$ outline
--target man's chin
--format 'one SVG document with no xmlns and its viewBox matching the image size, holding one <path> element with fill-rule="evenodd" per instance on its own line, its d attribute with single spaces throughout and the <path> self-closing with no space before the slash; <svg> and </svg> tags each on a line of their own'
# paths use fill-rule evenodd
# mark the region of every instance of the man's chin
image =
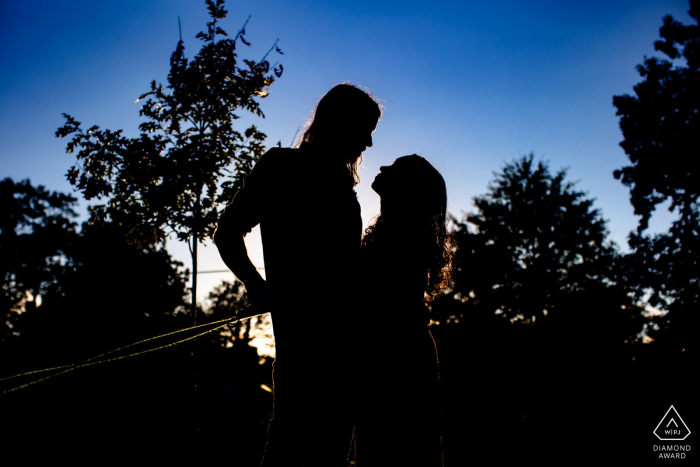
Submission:
<svg viewBox="0 0 700 467">
<path fill-rule="evenodd" d="M 351 164 L 356 162 L 362 155 L 362 152 L 357 153 L 357 152 L 353 153 L 349 153 L 345 154 L 343 158 L 347 164 Z"/>
</svg>

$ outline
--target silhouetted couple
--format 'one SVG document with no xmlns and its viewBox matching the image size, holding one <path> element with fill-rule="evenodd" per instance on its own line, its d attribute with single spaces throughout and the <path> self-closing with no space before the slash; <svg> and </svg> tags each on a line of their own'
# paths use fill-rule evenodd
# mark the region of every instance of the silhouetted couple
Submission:
<svg viewBox="0 0 700 467">
<path fill-rule="evenodd" d="M 360 180 L 357 173 L 363 151 L 372 145 L 372 134 L 381 115 L 380 107 L 370 95 L 355 86 L 340 83 L 322 98 L 296 149 L 273 148 L 260 159 L 221 218 L 214 239 L 225 263 L 245 286 L 253 301 L 270 308 L 277 352 L 274 367 L 274 414 L 269 427 L 263 466 L 345 466 L 354 435 L 357 466 L 382 465 L 442 466 L 437 400 L 438 369 L 435 346 L 427 327 L 429 320 L 423 297 L 436 295 L 444 286 L 449 267 L 449 251 L 446 240 L 446 192 L 443 177 L 424 158 L 414 155 L 399 158 L 390 166 L 381 168 L 371 187 L 381 196 L 381 214 L 363 235 L 360 207 L 354 188 Z M 243 237 L 260 223 L 266 274 L 264 281 L 248 257 Z"/>
</svg>

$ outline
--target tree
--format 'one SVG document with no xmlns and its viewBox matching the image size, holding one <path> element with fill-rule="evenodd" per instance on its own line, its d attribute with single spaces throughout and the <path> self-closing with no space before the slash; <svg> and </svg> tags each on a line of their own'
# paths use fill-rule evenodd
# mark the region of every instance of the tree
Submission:
<svg viewBox="0 0 700 467">
<path fill-rule="evenodd" d="M 432 329 L 440 356 L 441 403 L 449 417 L 446 421 L 456 440 L 474 435 L 482 445 L 490 446 L 491 440 L 484 433 L 503 432 L 523 453 L 539 442 L 537 433 L 549 426 L 562 426 L 555 444 L 566 445 L 568 439 L 581 433 L 581 423 L 599 410 L 590 395 L 598 393 L 601 380 L 610 385 L 625 363 L 630 361 L 631 342 L 641 329 L 637 309 L 616 275 L 618 256 L 615 246 L 608 238 L 606 223 L 590 198 L 567 179 L 567 170 L 551 173 L 547 163 L 535 160 L 532 154 L 505 164 L 494 176 L 485 194 L 474 198 L 474 210 L 459 220 L 453 218 L 454 278 L 450 293 L 437 299 L 432 306 L 433 318 L 440 324 Z"/>
<path fill-rule="evenodd" d="M 80 122 L 65 114 L 66 124 L 57 130 L 56 135 L 62 137 L 73 135 L 66 148 L 68 154 L 78 149 L 77 164 L 68 171 L 67 178 L 87 199 L 109 197 L 109 202 L 92 210 L 93 222 L 112 221 L 126 228 L 131 242 L 141 246 L 162 243 L 171 233 L 190 246 L 193 268 L 191 312 L 196 324 L 197 248 L 199 242 L 211 237 L 219 217 L 221 203 L 229 201 L 264 150 L 265 135 L 253 125 L 242 133 L 234 128 L 234 121 L 240 117 L 234 111 L 241 108 L 263 118 L 257 98 L 265 98 L 274 79 L 282 74 L 282 66 L 272 65 L 265 59 L 272 50 L 281 53 L 276 43 L 260 61 L 244 60 L 242 67 L 237 59 L 236 48 L 238 41 L 249 46 L 245 39 L 245 25 L 234 38 L 217 40 L 217 36 L 228 36 L 217 24 L 227 15 L 223 0 L 205 0 L 212 20 L 207 25 L 207 31 L 196 36 L 205 43 L 191 62 L 185 57 L 183 40 L 179 41 L 170 61 L 171 67 L 167 87 L 152 81 L 150 91 L 138 97 L 146 100 L 139 113 L 148 120 L 141 124 L 139 137 L 129 138 L 123 136 L 121 131 L 102 130 L 96 125 L 83 132 Z"/>
<path fill-rule="evenodd" d="M 56 283 L 65 270 L 72 266 L 72 255 L 77 237 L 76 224 L 73 219 L 77 216 L 74 210 L 76 199 L 66 194 L 48 191 L 43 186 L 33 187 L 28 180 L 17 183 L 7 178 L 0 182 L 0 201 L 3 207 L 0 217 L 0 273 L 2 277 L 2 311 L 5 316 L 4 331 L 0 337 L 4 340 L 5 336 L 18 333 L 16 322 L 19 314 L 35 310 L 50 286 Z"/>
<path fill-rule="evenodd" d="M 624 139 L 620 144 L 629 158 L 631 165 L 615 171 L 614 176 L 630 188 L 631 201 L 637 215 L 641 216 L 637 232 L 630 235 L 629 243 L 634 252 L 629 258 L 625 276 L 637 298 L 669 312 L 661 321 L 666 329 L 671 318 L 676 322 L 675 329 L 680 334 L 672 338 L 677 346 L 684 347 L 692 338 L 686 331 L 694 329 L 700 297 L 700 215 L 698 207 L 698 197 L 700 193 L 700 174 L 697 162 L 700 152 L 698 137 L 700 133 L 700 94 L 696 91 L 700 86 L 700 0 L 691 0 L 689 14 L 697 24 L 685 26 L 669 15 L 664 18 L 660 33 L 662 39 L 654 43 L 655 48 L 670 59 L 647 58 L 636 68 L 644 80 L 634 86 L 635 96 L 621 95 L 613 98 Z M 649 220 L 657 205 L 670 200 L 670 209 L 679 215 L 667 233 L 652 236 L 644 235 Z"/>
<path fill-rule="evenodd" d="M 498 320 L 518 325 L 533 325 L 554 320 L 580 319 L 584 312 L 599 313 L 609 309 L 620 315 L 629 303 L 624 292 L 614 288 L 612 269 L 616 254 L 614 246 L 607 238 L 605 222 L 591 200 L 586 198 L 584 193 L 574 189 L 574 184 L 565 180 L 566 169 L 552 175 L 544 162 L 535 163 L 531 155 L 505 165 L 488 187 L 488 194 L 474 198 L 476 213 L 466 215 L 462 223 L 454 219 L 454 240 L 457 245 L 454 293 L 463 306 L 454 308 L 446 319 L 452 321 L 470 317 L 490 321 Z"/>
<path fill-rule="evenodd" d="M 137 247 L 126 242 L 124 228 L 107 222 L 98 226 L 85 223 L 79 233 L 74 221 L 76 200 L 71 195 L 48 191 L 43 186 L 33 187 L 28 180 L 17 183 L 6 179 L 0 182 L 0 198 L 4 208 L 0 218 L 0 267 L 2 271 L 2 292 L 0 302 L 4 316 L 1 335 L 3 356 L 11 356 L 5 366 L 13 366 L 18 373 L 33 367 L 47 366 L 51 362 L 62 364 L 153 335 L 177 324 L 176 312 L 185 308 L 185 284 L 179 266 L 162 247 Z"/>
<path fill-rule="evenodd" d="M 234 279 L 232 282 L 224 281 L 212 290 L 208 297 L 210 304 L 204 311 L 210 321 L 215 321 L 231 317 L 250 303 L 246 290 L 242 283 Z M 233 345 L 236 341 L 240 340 L 244 345 L 248 345 L 252 339 L 250 335 L 251 327 L 251 319 L 240 322 L 236 322 L 229 328 L 224 329 L 212 338 L 222 347 L 228 347 Z"/>
<path fill-rule="evenodd" d="M 52 349 L 50 358 L 62 362 L 81 359 L 162 333 L 166 330 L 178 327 L 189 327 L 180 320 L 186 317 L 186 287 L 180 263 L 173 260 L 162 246 L 139 247 L 127 242 L 124 227 L 108 223 L 96 226 L 85 222 L 70 251 L 69 267 L 64 268 L 58 280 L 47 286 L 41 306 L 30 313 L 22 314 L 19 328 L 22 333 L 22 345 L 46 360 L 46 349 Z M 38 358 L 37 366 L 47 365 Z"/>
<path fill-rule="evenodd" d="M 658 204 L 670 199 L 672 209 L 679 209 L 682 217 L 692 217 L 692 212 L 697 210 L 697 200 L 700 190 L 696 161 L 700 153 L 697 136 L 700 132 L 700 96 L 697 92 L 700 81 L 700 49 L 700 29 L 698 25 L 684 26 L 668 14 L 659 33 L 664 40 L 654 42 L 655 49 L 664 53 L 672 60 L 685 61 L 685 66 L 675 66 L 671 61 L 645 57 L 644 64 L 636 66 L 644 80 L 634 86 L 635 96 L 625 95 L 613 97 L 624 139 L 620 144 L 633 165 L 614 171 L 614 177 L 630 188 L 632 202 L 636 214 L 640 215 L 639 233 L 647 228 L 649 218 Z M 700 17 L 700 2 L 692 0 L 689 13 L 697 22 Z"/>
</svg>

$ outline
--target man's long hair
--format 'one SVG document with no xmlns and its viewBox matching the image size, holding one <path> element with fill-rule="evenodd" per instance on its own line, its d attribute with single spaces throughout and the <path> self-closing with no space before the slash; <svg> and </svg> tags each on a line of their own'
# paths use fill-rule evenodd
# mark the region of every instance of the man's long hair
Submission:
<svg viewBox="0 0 700 467">
<path fill-rule="evenodd" d="M 311 143 L 321 138 L 323 134 L 327 134 L 340 125 L 355 121 L 366 121 L 374 123 L 381 117 L 382 109 L 376 98 L 368 91 L 348 83 L 342 83 L 335 86 L 319 100 L 301 135 L 294 146 L 298 147 L 303 141 Z M 347 162 L 348 171 L 352 174 L 355 187 L 360 181 L 358 169 L 362 161 L 361 154 L 357 159 Z"/>
</svg>

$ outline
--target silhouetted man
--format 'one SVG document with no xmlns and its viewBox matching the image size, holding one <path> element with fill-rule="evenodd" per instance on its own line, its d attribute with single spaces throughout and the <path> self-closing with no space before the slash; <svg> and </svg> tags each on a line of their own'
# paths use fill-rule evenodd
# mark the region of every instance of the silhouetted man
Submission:
<svg viewBox="0 0 700 467">
<path fill-rule="evenodd" d="M 221 217 L 214 239 L 222 258 L 238 279 L 244 283 L 253 303 L 265 303 L 271 311 L 276 349 L 274 369 L 274 415 L 269 428 L 263 466 L 345 466 L 353 429 L 350 407 L 350 385 L 346 380 L 349 367 L 351 334 L 349 324 L 357 287 L 356 263 L 362 235 L 362 221 L 354 187 L 359 181 L 357 170 L 363 150 L 372 145 L 372 135 L 381 114 L 379 106 L 367 93 L 352 85 L 340 84 L 331 89 L 318 103 L 313 120 L 302 135 L 298 149 L 273 148 L 261 158 L 245 181 L 244 186 Z M 262 278 L 248 257 L 243 237 L 253 228 L 260 223 L 267 281 Z"/>
</svg>

